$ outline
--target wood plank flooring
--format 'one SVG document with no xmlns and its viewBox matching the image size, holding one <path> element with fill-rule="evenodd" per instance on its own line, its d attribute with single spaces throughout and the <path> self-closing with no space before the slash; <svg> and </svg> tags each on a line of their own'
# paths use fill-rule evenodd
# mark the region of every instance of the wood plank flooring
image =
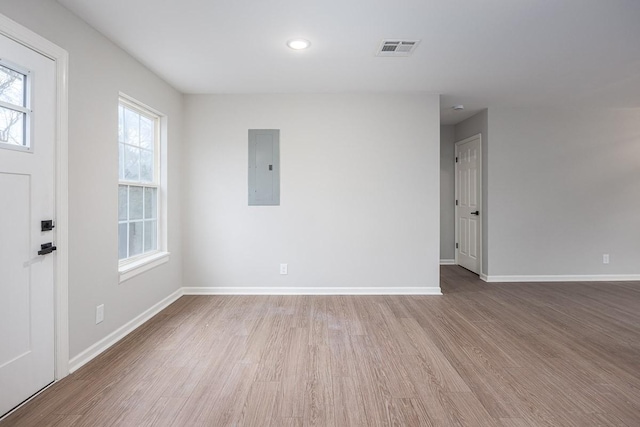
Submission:
<svg viewBox="0 0 640 427">
<path fill-rule="evenodd" d="M 640 426 L 640 283 L 577 283 L 487 284 L 460 267 L 442 266 L 443 297 L 425 296 L 184 296 L 111 349 L 75 373 L 62 380 L 2 422 L 1 426 L 477 426 Z"/>
</svg>

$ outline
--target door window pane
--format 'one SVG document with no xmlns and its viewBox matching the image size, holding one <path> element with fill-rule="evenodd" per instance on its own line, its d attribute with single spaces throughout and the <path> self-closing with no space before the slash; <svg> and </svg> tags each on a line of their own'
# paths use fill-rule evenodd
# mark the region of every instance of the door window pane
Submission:
<svg viewBox="0 0 640 427">
<path fill-rule="evenodd" d="M 13 145 L 26 146 L 25 135 L 25 114 L 21 112 L 6 108 L 0 106 L 0 142 Z"/>
<path fill-rule="evenodd" d="M 0 65 L 0 101 L 24 107 L 26 106 L 25 85 L 25 75 Z"/>
</svg>

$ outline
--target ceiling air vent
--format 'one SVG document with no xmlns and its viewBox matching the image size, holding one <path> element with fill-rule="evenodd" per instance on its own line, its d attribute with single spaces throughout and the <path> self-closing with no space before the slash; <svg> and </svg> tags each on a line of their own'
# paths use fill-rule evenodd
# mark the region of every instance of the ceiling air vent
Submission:
<svg viewBox="0 0 640 427">
<path fill-rule="evenodd" d="M 421 40 L 387 40 L 382 41 L 376 55 L 379 56 L 410 56 L 418 45 Z"/>
</svg>

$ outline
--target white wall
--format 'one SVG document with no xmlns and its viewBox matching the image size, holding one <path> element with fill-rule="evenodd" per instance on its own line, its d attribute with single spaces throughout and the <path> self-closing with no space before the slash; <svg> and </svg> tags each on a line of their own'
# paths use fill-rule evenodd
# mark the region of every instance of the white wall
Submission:
<svg viewBox="0 0 640 427">
<path fill-rule="evenodd" d="M 433 95 L 216 95 L 186 96 L 183 212 L 184 286 L 215 287 L 274 286 L 295 287 L 439 287 L 439 98 Z M 281 207 L 247 207 L 247 129 L 281 129 Z M 289 275 L 279 275 L 279 263 L 289 263 Z"/>
<path fill-rule="evenodd" d="M 490 111 L 489 127 L 491 131 L 488 186 L 491 208 L 489 219 L 489 276 L 523 275 L 640 275 L 640 228 L 637 223 L 640 213 L 640 109 L 598 111 L 570 109 L 495 108 Z M 605 266 L 601 260 L 604 253 L 610 253 L 611 263 Z"/>
<path fill-rule="evenodd" d="M 440 128 L 440 260 L 450 261 L 455 259 L 455 125 L 442 125 Z"/>
<path fill-rule="evenodd" d="M 165 297 L 181 286 L 181 249 L 179 195 L 182 122 L 182 95 L 168 85 L 127 54 L 54 1 L 44 0 L 3 0 L 0 4 L 0 12 L 67 50 L 70 55 L 69 86 L 69 259 L 70 357 L 75 356 Z M 168 115 L 169 127 L 168 169 L 169 249 L 172 253 L 170 262 L 122 284 L 118 284 L 117 215 L 118 152 L 117 137 L 117 107 L 119 90 L 126 93 Z M 105 322 L 95 326 L 95 306 L 105 303 Z"/>
</svg>

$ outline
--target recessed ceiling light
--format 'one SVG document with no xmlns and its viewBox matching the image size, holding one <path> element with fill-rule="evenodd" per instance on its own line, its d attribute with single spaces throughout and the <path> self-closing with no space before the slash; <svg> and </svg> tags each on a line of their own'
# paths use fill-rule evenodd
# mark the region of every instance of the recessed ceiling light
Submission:
<svg viewBox="0 0 640 427">
<path fill-rule="evenodd" d="M 309 47 L 311 43 L 307 40 L 303 39 L 294 39 L 287 41 L 287 46 L 295 50 L 300 50 L 305 49 Z"/>
</svg>

